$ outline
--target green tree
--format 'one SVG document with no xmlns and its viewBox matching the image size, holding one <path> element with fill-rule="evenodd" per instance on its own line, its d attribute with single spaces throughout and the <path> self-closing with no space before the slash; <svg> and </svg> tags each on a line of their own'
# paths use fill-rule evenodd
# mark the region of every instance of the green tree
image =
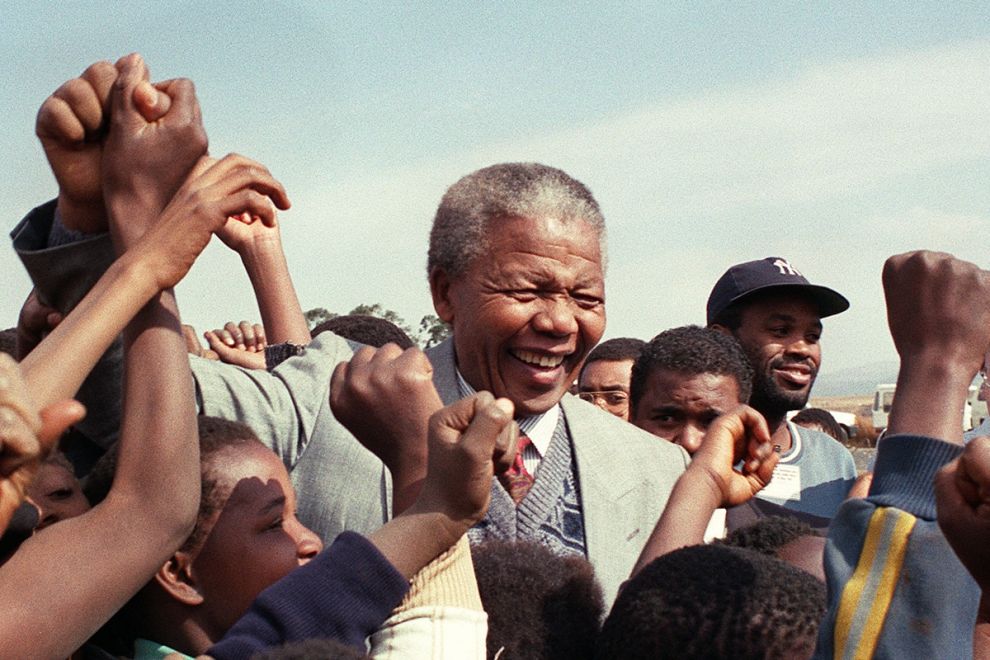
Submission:
<svg viewBox="0 0 990 660">
<path fill-rule="evenodd" d="M 452 330 L 451 326 L 432 313 L 422 317 L 416 339 L 418 344 L 423 348 L 429 348 L 438 344 L 450 336 Z"/>
<path fill-rule="evenodd" d="M 324 308 L 320 307 L 316 307 L 305 312 L 304 316 L 310 330 L 311 331 L 319 324 L 327 320 L 337 317 L 339 315 Z"/>
<path fill-rule="evenodd" d="M 397 312 L 384 308 L 379 302 L 371 305 L 360 304 L 349 312 L 350 315 L 363 315 L 379 317 L 392 323 L 402 330 L 413 339 L 416 339 L 411 328 L 403 318 Z"/>
</svg>

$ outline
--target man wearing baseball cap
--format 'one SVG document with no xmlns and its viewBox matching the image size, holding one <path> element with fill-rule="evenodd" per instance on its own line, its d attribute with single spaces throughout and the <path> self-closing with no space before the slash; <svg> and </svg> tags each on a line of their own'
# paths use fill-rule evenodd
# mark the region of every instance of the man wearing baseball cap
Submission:
<svg viewBox="0 0 990 660">
<path fill-rule="evenodd" d="M 712 328 L 735 337 L 743 348 L 754 370 L 753 389 L 749 404 L 765 416 L 775 445 L 780 447 L 781 459 L 771 482 L 758 496 L 788 508 L 830 518 L 845 498 L 856 477 L 856 468 L 850 452 L 838 442 L 823 433 L 801 428 L 787 421 L 787 412 L 805 407 L 821 363 L 821 319 L 845 311 L 849 306 L 848 300 L 832 289 L 811 283 L 785 259 L 776 256 L 732 266 L 716 283 L 707 301 L 707 324 Z"/>
</svg>

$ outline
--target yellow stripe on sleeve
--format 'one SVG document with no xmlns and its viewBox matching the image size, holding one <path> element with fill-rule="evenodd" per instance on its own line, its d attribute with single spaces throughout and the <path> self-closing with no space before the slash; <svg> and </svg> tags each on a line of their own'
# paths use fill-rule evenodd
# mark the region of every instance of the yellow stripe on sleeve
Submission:
<svg viewBox="0 0 990 660">
<path fill-rule="evenodd" d="M 871 658 L 872 656 L 898 581 L 910 533 L 916 521 L 914 516 L 896 509 L 880 507 L 871 515 L 861 555 L 853 574 L 843 589 L 836 617 L 834 636 L 834 658 Z"/>
<path fill-rule="evenodd" d="M 915 516 L 897 510 L 894 528 L 888 544 L 887 561 L 883 564 L 882 572 L 873 597 L 872 606 L 865 621 L 855 655 L 856 658 L 872 658 L 896 588 L 906 552 L 909 536 L 916 522 Z"/>
</svg>

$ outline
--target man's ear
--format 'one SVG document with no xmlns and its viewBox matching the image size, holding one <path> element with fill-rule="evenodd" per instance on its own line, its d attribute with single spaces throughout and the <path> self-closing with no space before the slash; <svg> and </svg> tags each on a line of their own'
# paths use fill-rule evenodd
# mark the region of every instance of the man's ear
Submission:
<svg viewBox="0 0 990 660">
<path fill-rule="evenodd" d="M 451 280 L 447 274 L 442 268 L 434 267 L 429 274 L 429 281 L 431 294 L 435 310 L 440 319 L 449 324 L 453 322 L 454 318 L 454 307 L 451 300 Z"/>
<path fill-rule="evenodd" d="M 711 329 L 715 331 L 730 337 L 734 336 L 731 330 L 726 326 L 718 323 L 714 323 L 707 326 Z"/>
<path fill-rule="evenodd" d="M 196 606 L 201 604 L 204 598 L 199 589 L 192 566 L 193 558 L 188 552 L 178 551 L 168 559 L 156 573 L 154 578 L 159 585 L 169 596 L 183 604 L 190 606 Z"/>
</svg>

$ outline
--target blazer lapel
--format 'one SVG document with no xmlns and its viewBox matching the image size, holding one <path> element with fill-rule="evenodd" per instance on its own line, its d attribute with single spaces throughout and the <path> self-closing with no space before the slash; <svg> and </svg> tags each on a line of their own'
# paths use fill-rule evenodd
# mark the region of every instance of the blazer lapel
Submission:
<svg viewBox="0 0 990 660">
<path fill-rule="evenodd" d="M 606 592 L 606 598 L 613 598 L 620 583 L 628 577 L 628 571 L 653 528 L 644 525 L 641 500 L 649 490 L 648 484 L 638 483 L 636 476 L 625 473 L 630 457 L 622 455 L 621 442 L 616 442 L 621 434 L 610 433 L 610 419 L 601 420 L 600 416 L 607 414 L 566 393 L 561 403 L 571 435 L 574 458 L 577 468 L 583 515 L 587 557 L 592 563 Z"/>
<path fill-rule="evenodd" d="M 452 404 L 461 398 L 457 378 L 453 337 L 445 340 L 436 346 L 429 348 L 425 352 L 433 367 L 433 383 L 442 401 L 445 406 Z"/>
</svg>

